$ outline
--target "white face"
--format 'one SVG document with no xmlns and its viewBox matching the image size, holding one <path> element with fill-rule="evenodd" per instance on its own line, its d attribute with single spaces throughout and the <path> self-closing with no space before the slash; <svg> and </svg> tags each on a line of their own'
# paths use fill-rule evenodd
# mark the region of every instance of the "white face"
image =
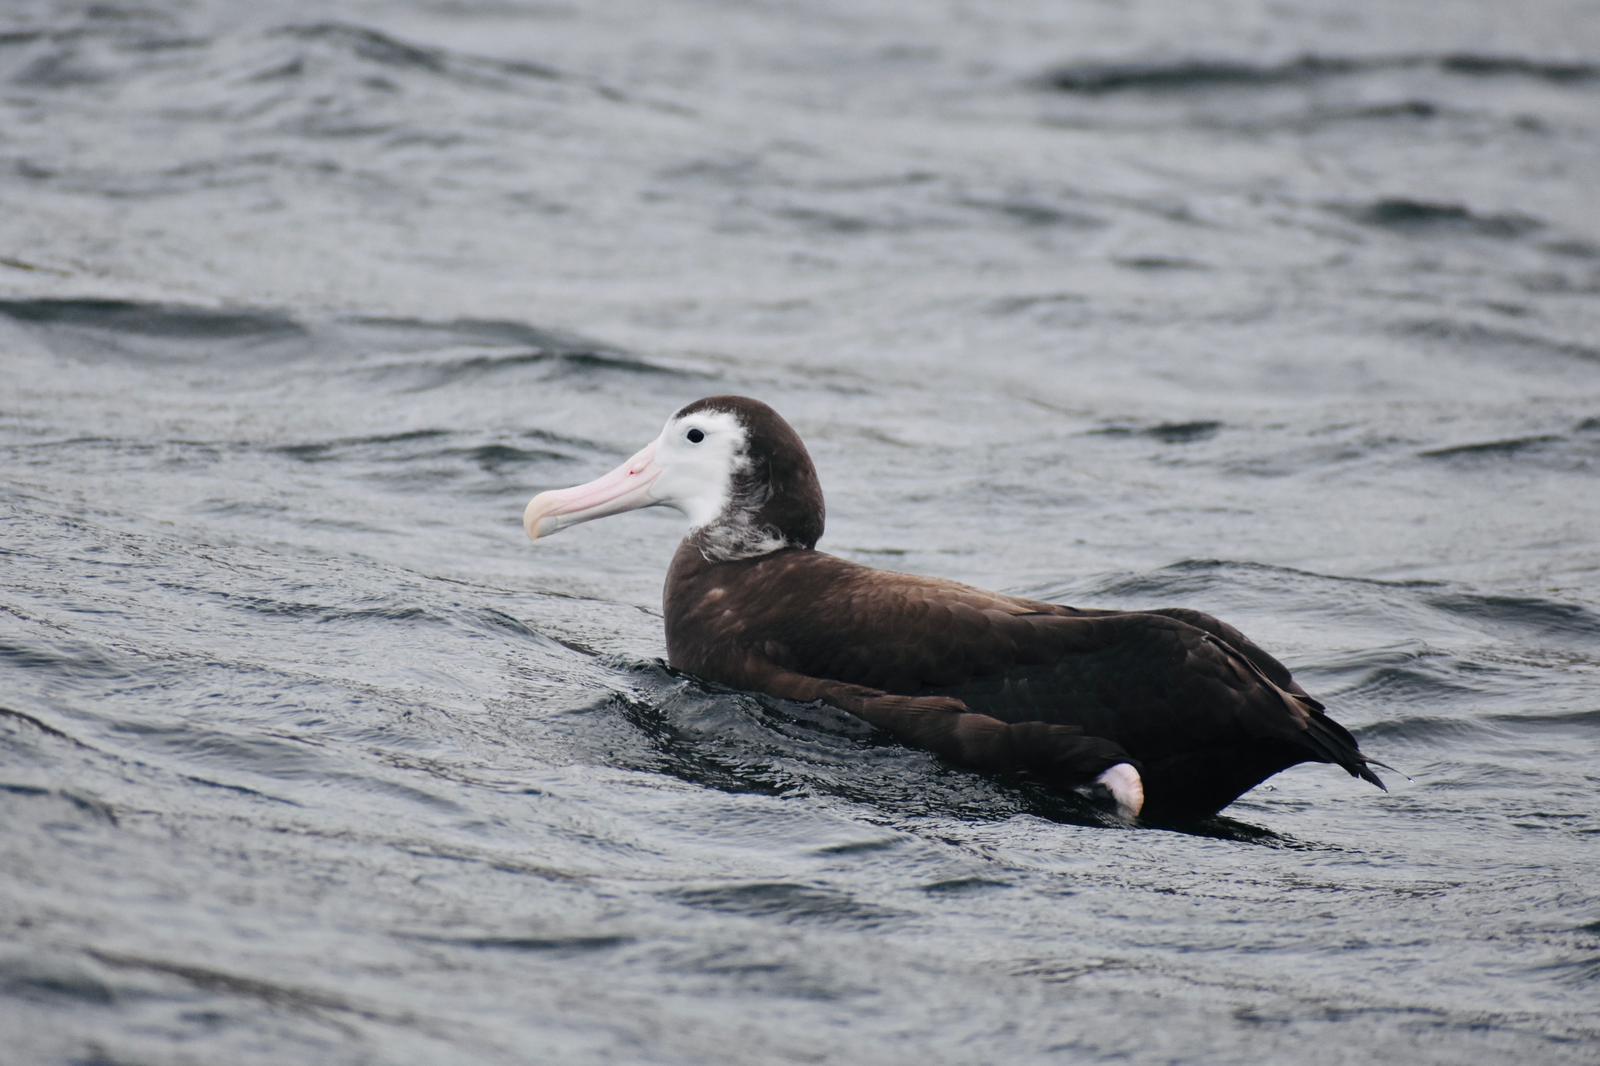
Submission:
<svg viewBox="0 0 1600 1066">
<path fill-rule="evenodd" d="M 733 476 L 745 462 L 746 432 L 737 418 L 730 412 L 708 410 L 669 419 L 658 437 L 623 464 L 594 481 L 571 488 L 543 492 L 534 497 L 525 510 L 524 525 L 530 540 L 548 535 L 570 525 L 637 508 L 660 505 L 673 507 L 686 515 L 695 529 L 713 521 L 729 503 Z"/>
<path fill-rule="evenodd" d="M 687 416 L 670 418 L 656 441 L 656 463 L 662 471 L 651 491 L 657 503 L 673 507 L 686 515 L 693 529 L 711 523 L 729 503 L 732 478 L 746 463 L 746 430 L 731 412 L 705 410 Z"/>
</svg>

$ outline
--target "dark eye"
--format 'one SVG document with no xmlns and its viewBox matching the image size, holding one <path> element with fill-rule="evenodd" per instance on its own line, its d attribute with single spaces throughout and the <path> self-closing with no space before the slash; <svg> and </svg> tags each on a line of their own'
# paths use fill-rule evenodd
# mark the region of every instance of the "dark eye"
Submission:
<svg viewBox="0 0 1600 1066">
<path fill-rule="evenodd" d="M 686 434 L 686 439 L 691 443 L 697 444 L 703 441 L 705 437 L 704 432 L 698 428 L 690 428 Z"/>
</svg>

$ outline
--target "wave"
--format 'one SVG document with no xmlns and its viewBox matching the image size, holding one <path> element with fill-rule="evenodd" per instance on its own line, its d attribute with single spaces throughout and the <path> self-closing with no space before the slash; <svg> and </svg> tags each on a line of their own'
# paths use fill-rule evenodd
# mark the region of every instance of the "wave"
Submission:
<svg viewBox="0 0 1600 1066">
<path fill-rule="evenodd" d="M 398 36 L 354 23 L 329 20 L 282 25 L 249 35 L 256 41 L 288 41 L 300 46 L 291 55 L 271 57 L 266 65 L 235 61 L 234 68 L 247 70 L 246 80 L 264 82 L 293 79 L 305 75 L 320 53 L 344 64 L 380 68 L 400 74 L 417 73 L 475 86 L 511 90 L 527 80 L 555 81 L 564 75 L 547 64 L 456 51 L 407 41 Z M 229 45 L 229 38 L 174 33 L 173 19 L 152 9 L 139 12 L 92 5 L 70 26 L 0 31 L 0 49 L 27 48 L 34 52 L 8 80 L 17 86 L 52 89 L 105 82 L 124 73 L 111 68 L 104 41 L 115 42 L 110 54 L 171 53 L 184 50 L 199 53 Z"/>
<path fill-rule="evenodd" d="M 595 343 L 575 334 L 536 326 L 518 320 L 466 318 L 432 319 L 354 314 L 338 320 L 345 327 L 354 331 L 359 338 L 404 350 L 441 347 L 449 344 L 498 346 L 537 349 L 551 348 L 592 347 Z"/>
<path fill-rule="evenodd" d="M 714 887 L 678 889 L 670 893 L 678 902 L 694 908 L 753 917 L 768 917 L 787 922 L 871 928 L 895 917 L 894 913 L 866 905 L 839 891 L 812 884 L 762 881 L 721 885 Z"/>
<path fill-rule="evenodd" d="M 550 81 L 562 78 L 560 71 L 542 64 L 471 54 L 415 44 L 371 28 L 344 22 L 326 21 L 285 26 L 270 32 L 269 36 L 292 40 L 327 49 L 361 62 L 402 71 L 418 71 L 472 85 L 511 89 L 524 79 Z M 254 75 L 255 80 L 285 79 L 302 75 L 306 60 L 302 57 Z"/>
<path fill-rule="evenodd" d="M 303 336 L 307 330 L 291 316 L 281 311 L 235 308 L 220 308 L 114 299 L 42 298 L 38 299 L 0 299 L 0 315 L 26 325 L 50 328 L 81 330 L 122 337 L 138 337 L 183 342 L 291 338 Z"/>
<path fill-rule="evenodd" d="M 1531 359 L 1546 363 L 1552 358 L 1574 359 L 1586 362 L 1600 362 L 1600 347 L 1591 344 L 1475 322 L 1448 318 L 1413 318 L 1400 320 L 1386 327 L 1388 331 L 1405 338 L 1448 344 L 1453 349 L 1472 349 L 1482 351 L 1493 357 L 1511 359 Z"/>
<path fill-rule="evenodd" d="M 1382 747 L 1395 747 L 1418 746 L 1433 750 L 1452 744 L 1463 743 L 1470 745 L 1501 735 L 1498 729 L 1467 718 L 1423 714 L 1397 717 L 1363 726 L 1355 731 L 1359 740 L 1369 752 Z"/>
<path fill-rule="evenodd" d="M 1539 732 L 1590 740 L 1600 735 L 1600 707 L 1573 711 L 1544 713 L 1521 711 L 1488 715 L 1485 720 L 1519 732 Z"/>
<path fill-rule="evenodd" d="M 1434 448 L 1418 452 L 1419 457 L 1433 459 L 1480 458 L 1495 458 L 1515 456 L 1531 451 L 1543 451 L 1550 445 L 1562 442 L 1567 438 L 1553 434 L 1538 434 L 1528 436 L 1500 439 Z"/>
<path fill-rule="evenodd" d="M 1217 586 L 1223 578 L 1234 579 L 1242 577 L 1254 583 L 1270 583 L 1279 588 L 1286 579 L 1292 582 L 1325 582 L 1382 589 L 1408 590 L 1441 587 L 1441 582 L 1420 579 L 1398 580 L 1333 574 L 1254 561 L 1213 558 L 1189 558 L 1140 574 L 1108 576 L 1095 583 L 1092 589 L 1093 595 L 1152 595 L 1185 594 Z"/>
<path fill-rule="evenodd" d="M 30 643 L 15 643 L 7 639 L 0 639 L 0 662 L 16 669 L 45 671 L 79 682 L 113 680 L 127 677 L 130 664 L 109 657 L 85 642 L 54 639 L 36 640 Z M 0 708 L 0 713 L 17 713 Z"/>
<path fill-rule="evenodd" d="M 86 360 L 120 359 L 135 362 L 227 361 L 234 364 L 278 364 L 286 360 L 316 361 L 416 390 L 437 388 L 502 373 L 532 372 L 535 380 L 603 379 L 621 375 L 699 380 L 714 377 L 713 371 L 644 358 L 572 333 L 503 319 L 450 319 L 440 321 L 364 315 L 295 315 L 277 308 L 222 307 L 96 298 L 0 299 L 0 317 L 18 323 L 49 351 Z M 362 443 L 391 443 L 445 432 L 421 430 L 393 436 L 334 441 L 305 446 L 307 454 Z"/>
<path fill-rule="evenodd" d="M 201 726 L 193 720 L 163 724 L 142 720 L 123 719 L 116 723 L 116 731 L 132 749 L 121 758 L 161 766 L 189 781 L 281 803 L 315 805 L 314 796 L 333 789 L 347 797 L 375 797 L 378 804 L 393 799 L 435 815 L 456 816 L 465 812 L 447 775 L 432 773 L 421 788 L 375 767 L 354 768 L 315 740 L 298 735 L 277 735 L 252 726 L 240 731 Z M 218 781 L 197 776 L 197 772 L 244 778 Z M 390 753 L 388 762 L 396 770 L 408 769 L 400 758 Z M 277 794 L 258 788 L 264 780 Z"/>
<path fill-rule="evenodd" d="M 274 446 L 270 450 L 285 456 L 307 462 L 319 462 L 342 457 L 350 452 L 372 449 L 388 453 L 391 445 L 419 441 L 430 441 L 450 437 L 450 431 L 438 429 L 421 429 L 394 433 L 342 438 L 320 442 Z"/>
<path fill-rule="evenodd" d="M 1455 76 L 1485 78 L 1520 77 L 1565 85 L 1600 80 L 1600 63 L 1580 61 L 1554 61 L 1518 56 L 1471 53 L 1442 53 L 1362 57 L 1308 54 L 1273 63 L 1224 58 L 1196 58 L 1087 62 L 1058 68 L 1043 77 L 1048 86 L 1064 92 L 1092 95 L 1120 92 L 1172 93 L 1297 85 L 1379 71 L 1430 70 Z"/>
<path fill-rule="evenodd" d="M 1163 422 L 1140 426 L 1121 424 L 1108 426 L 1089 431 L 1090 435 L 1112 437 L 1142 437 L 1156 440 L 1166 444 L 1185 444 L 1208 440 L 1217 435 L 1224 427 L 1223 422 L 1212 420 L 1195 420 L 1179 422 Z"/>
<path fill-rule="evenodd" d="M 617 375 L 636 375 L 691 379 L 705 376 L 694 371 L 611 351 L 577 349 L 573 350 L 534 350 L 507 352 L 467 352 L 385 362 L 363 368 L 364 372 L 379 377 L 397 377 L 413 379 L 411 389 L 415 391 L 431 390 L 506 372 L 532 371 L 535 380 L 544 381 Z"/>
<path fill-rule="evenodd" d="M 75 746 L 84 747 L 83 743 L 68 733 L 52 725 L 33 715 L 11 708 L 0 706 L 0 718 L 7 718 L 25 723 L 42 733 L 53 738 L 67 741 Z"/>
<path fill-rule="evenodd" d="M 77 957 L 57 949 L 42 950 L 36 947 L 28 952 L 8 950 L 0 954 L 0 993 L 36 1003 L 55 1003 L 60 1006 L 105 1008 L 117 1003 L 118 992 L 108 974 L 96 972 L 96 968 Z"/>
<path fill-rule="evenodd" d="M 537 381 L 600 378 L 618 375 L 695 379 L 715 376 L 701 368 L 648 359 L 575 333 L 504 319 L 453 319 L 436 321 L 397 317 L 355 315 L 339 317 L 313 327 L 326 335 L 325 347 L 365 356 L 350 363 L 353 371 L 382 380 L 394 380 L 418 392 L 494 375 L 530 372 Z"/>
<path fill-rule="evenodd" d="M 1481 213 L 1459 204 L 1397 197 L 1384 197 L 1369 202 L 1333 206 L 1334 211 L 1365 225 L 1406 233 L 1445 232 L 1495 238 L 1517 238 L 1544 228 L 1544 224 L 1536 218 L 1515 212 Z"/>
<path fill-rule="evenodd" d="M 1416 452 L 1417 457 L 1427 461 L 1448 464 L 1464 469 L 1502 465 L 1518 468 L 1536 468 L 1548 470 L 1582 471 L 1594 468 L 1600 461 L 1592 442 L 1582 440 L 1578 436 L 1558 433 L 1539 433 L 1437 446 Z"/>
<path fill-rule="evenodd" d="M 419 429 L 411 431 L 286 444 L 267 445 L 261 450 L 305 463 L 344 462 L 363 459 L 388 464 L 410 464 L 441 461 L 453 465 L 468 465 L 488 473 L 498 473 L 508 468 L 521 469 L 532 463 L 571 460 L 596 449 L 591 446 L 572 447 L 566 437 L 525 430 L 521 436 L 534 441 L 561 440 L 562 447 L 540 447 L 499 443 L 456 445 L 414 448 L 396 446 L 401 445 L 442 443 L 461 436 L 455 432 L 439 429 Z"/>
<path fill-rule="evenodd" d="M 1371 656 L 1380 664 L 1368 666 L 1352 686 L 1324 694 L 1328 704 L 1361 705 L 1380 709 L 1388 715 L 1401 706 L 1419 706 L 1434 707 L 1446 702 L 1455 704 L 1481 697 L 1485 691 L 1479 679 L 1461 677 L 1458 662 L 1439 655 L 1430 659 L 1417 654 L 1409 654 L 1404 662 L 1380 662 L 1389 655 L 1386 651 Z M 1398 719 L 1390 717 L 1386 722 L 1392 723 Z"/>
<path fill-rule="evenodd" d="M 175 978 L 204 993 L 225 995 L 261 1002 L 276 1011 L 305 1014 L 326 1023 L 326 1013 L 347 1014 L 367 1020 L 383 1020 L 406 1026 L 415 1020 L 407 1015 L 389 1013 L 336 994 L 187 963 L 155 958 L 145 955 L 117 952 L 94 947 L 85 949 L 85 955 L 113 969 L 141 971 Z"/>
<path fill-rule="evenodd" d="M 426 943 L 484 950 L 508 951 L 554 955 L 564 957 L 591 953 L 635 944 L 637 938 L 628 935 L 606 934 L 547 935 L 543 936 L 506 934 L 461 934 L 395 933 L 398 938 Z"/>
<path fill-rule="evenodd" d="M 1324 123 L 1375 120 L 1424 120 L 1438 117 L 1446 112 L 1446 108 L 1434 102 L 1422 99 L 1410 98 L 1384 103 L 1346 107 L 1334 107 L 1315 110 L 1304 120 L 1314 125 Z"/>
<path fill-rule="evenodd" d="M 1458 591 L 1443 591 L 1423 595 L 1423 599 L 1430 607 L 1453 617 L 1504 635 L 1534 636 L 1542 638 L 1567 637 L 1600 650 L 1600 613 L 1588 606 L 1542 597 L 1523 595 L 1485 594 Z"/>
</svg>

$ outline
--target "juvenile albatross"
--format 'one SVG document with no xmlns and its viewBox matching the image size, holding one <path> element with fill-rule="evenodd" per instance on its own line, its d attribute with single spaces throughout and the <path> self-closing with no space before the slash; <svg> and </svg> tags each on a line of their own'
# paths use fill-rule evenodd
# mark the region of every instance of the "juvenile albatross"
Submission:
<svg viewBox="0 0 1600 1066">
<path fill-rule="evenodd" d="M 1351 735 L 1293 680 L 1287 668 L 1233 627 L 1195 610 L 1114 611 L 1080 609 L 991 592 L 956 583 L 869 568 L 815 550 L 824 528 L 824 500 L 812 461 L 796 432 L 771 407 L 750 398 L 715 395 L 673 413 L 657 438 L 613 471 L 585 485 L 539 493 L 526 507 L 523 526 L 533 541 L 579 522 L 659 504 L 681 510 L 691 526 L 670 564 L 663 594 L 669 663 L 706 680 L 794 701 L 823 701 L 956 765 L 987 772 L 1027 774 L 1056 789 L 1084 791 L 1111 801 L 1122 816 L 1169 823 L 1211 816 L 1270 776 L 1304 761 L 1333 763 L 1383 789 Z"/>
</svg>

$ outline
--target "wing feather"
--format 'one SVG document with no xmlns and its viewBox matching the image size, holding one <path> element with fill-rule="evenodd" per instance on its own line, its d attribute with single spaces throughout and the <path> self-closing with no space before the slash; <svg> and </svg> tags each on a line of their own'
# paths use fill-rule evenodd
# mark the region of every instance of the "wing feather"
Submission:
<svg viewBox="0 0 1600 1066">
<path fill-rule="evenodd" d="M 1152 805 L 1188 814 L 1213 812 L 1269 775 L 1304 760 L 1330 761 L 1379 784 L 1350 735 L 1295 683 L 1285 667 L 1231 626 L 1200 612 L 1178 609 L 1144 612 L 1083 610 L 998 594 L 946 581 L 873 570 L 813 551 L 791 551 L 738 563 L 738 610 L 723 605 L 726 568 L 687 567 L 677 586 L 669 576 L 668 644 L 675 665 L 715 680 L 795 699 L 823 699 L 953 762 L 983 770 L 1039 772 L 1070 785 L 1083 782 L 1118 760 L 1132 762 L 1145 776 Z"/>
<path fill-rule="evenodd" d="M 824 677 L 907 696 L 947 696 L 1005 723 L 1032 722 L 1068 726 L 1084 734 L 1105 737 L 1146 758 L 1215 744 L 1219 739 L 1279 741 L 1306 748 L 1306 757 L 1345 762 L 1321 730 L 1310 729 L 1319 704 L 1304 695 L 1285 668 L 1232 627 L 1197 611 L 1088 612 L 994 594 L 954 583 L 859 568 L 836 575 L 842 595 L 813 598 L 786 615 L 783 666 L 809 676 Z"/>
</svg>

